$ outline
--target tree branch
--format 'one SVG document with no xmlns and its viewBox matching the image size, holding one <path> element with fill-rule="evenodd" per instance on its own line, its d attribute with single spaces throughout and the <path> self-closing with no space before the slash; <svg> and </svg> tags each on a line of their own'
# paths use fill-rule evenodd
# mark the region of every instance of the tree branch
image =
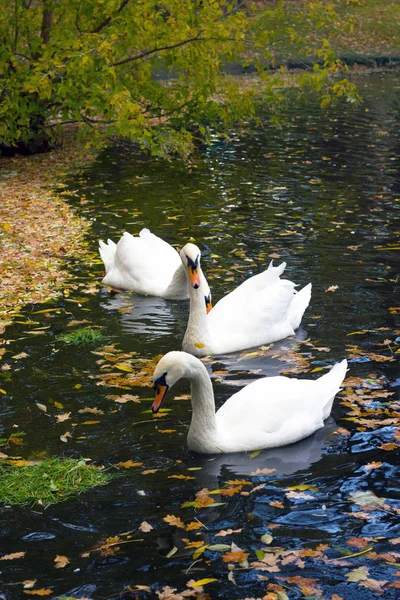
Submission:
<svg viewBox="0 0 400 600">
<path fill-rule="evenodd" d="M 196 36 L 183 40 L 174 44 L 157 47 L 150 50 L 144 51 L 136 55 L 122 59 L 112 64 L 112 66 L 118 66 L 130 62 L 144 58 L 152 54 L 162 51 L 177 48 L 192 42 L 197 41 L 206 41 L 206 39 L 200 37 L 200 32 Z"/>
<path fill-rule="evenodd" d="M 98 33 L 104 28 L 111 22 L 113 17 L 109 16 L 93 30 L 89 33 Z M 129 2 L 131 0 L 122 0 L 122 1 L 120 5 L 117 10 L 117 14 L 119 14 L 125 7 Z"/>
<path fill-rule="evenodd" d="M 48 8 L 46 0 L 45 0 L 44 5 L 42 21 L 41 28 L 41 36 L 43 44 L 47 45 L 50 40 L 50 34 L 52 27 L 54 14 L 52 9 Z"/>
</svg>

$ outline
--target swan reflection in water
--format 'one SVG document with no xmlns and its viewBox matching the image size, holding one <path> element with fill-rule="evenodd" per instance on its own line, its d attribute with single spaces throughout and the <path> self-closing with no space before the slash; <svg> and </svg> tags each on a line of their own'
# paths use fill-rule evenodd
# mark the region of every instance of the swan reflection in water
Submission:
<svg viewBox="0 0 400 600">
<path fill-rule="evenodd" d="M 154 296 L 143 296 L 126 292 L 121 292 L 111 297 L 105 290 L 101 307 L 108 311 L 119 312 L 119 318 L 123 331 L 128 334 L 133 334 L 147 336 L 147 340 L 153 340 L 162 336 L 172 335 L 177 336 L 179 340 L 183 334 L 187 318 L 188 305 L 186 301 L 173 301 Z"/>
<path fill-rule="evenodd" d="M 262 450 L 259 454 L 243 452 L 216 455 L 212 457 L 206 455 L 190 454 L 190 463 L 187 467 L 201 467 L 199 471 L 194 471 L 198 484 L 211 490 L 219 488 L 221 484 L 220 478 L 224 476 L 233 477 L 245 477 L 256 471 L 266 469 L 275 469 L 272 474 L 268 475 L 268 479 L 289 476 L 301 471 L 306 471 L 313 464 L 319 461 L 323 455 L 324 449 L 332 444 L 333 433 L 337 428 L 335 421 L 330 417 L 322 428 L 318 430 L 312 435 L 296 443 L 281 447 Z"/>
<path fill-rule="evenodd" d="M 289 478 L 298 473 L 302 472 L 306 473 L 312 465 L 320 461 L 327 450 L 333 446 L 337 438 L 332 433 L 338 428 L 333 418 L 329 417 L 323 427 L 310 436 L 296 443 L 287 446 L 263 450 L 254 457 L 254 453 L 246 452 L 208 456 L 190 452 L 187 467 L 198 469 L 190 472 L 195 478 L 193 485 L 195 491 L 205 488 L 211 491 L 221 488 L 227 479 L 246 478 L 256 484 Z M 193 549 L 185 548 L 186 543 L 181 539 L 187 537 L 187 533 L 179 530 L 165 536 L 159 536 L 157 540 L 159 553 L 166 555 L 172 548 L 177 547 L 176 558 L 185 557 L 193 553 Z M 197 533 L 196 540 L 202 540 L 203 544 L 217 543 L 211 540 L 213 528 L 219 530 L 225 526 L 221 523 L 221 527 L 216 523 L 224 517 L 224 505 L 215 508 L 207 509 L 206 513 L 201 515 L 201 522 L 207 526 L 207 531 Z M 234 498 L 228 499 L 217 494 L 212 496 L 214 502 L 233 502 Z M 275 469 L 271 474 L 250 475 L 258 470 Z M 269 494 L 266 490 L 260 490 L 253 495 L 255 503 L 259 494 Z M 193 575 L 197 572 L 196 564 L 191 571 Z M 228 512 L 232 518 L 232 511 Z"/>
</svg>

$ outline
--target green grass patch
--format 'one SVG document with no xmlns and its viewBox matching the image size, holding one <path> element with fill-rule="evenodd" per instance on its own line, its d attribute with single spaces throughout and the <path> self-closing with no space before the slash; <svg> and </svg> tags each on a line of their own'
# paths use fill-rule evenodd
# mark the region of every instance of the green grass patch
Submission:
<svg viewBox="0 0 400 600">
<path fill-rule="evenodd" d="M 104 335 L 100 329 L 88 328 L 82 328 L 67 333 L 61 334 L 57 336 L 57 340 L 73 345 L 88 345 L 104 340 Z"/>
<path fill-rule="evenodd" d="M 43 460 L 40 464 L 19 467 L 10 465 L 0 466 L 0 502 L 9 505 L 34 505 L 39 503 L 45 507 L 74 497 L 94 487 L 107 484 L 114 476 L 93 466 L 89 466 L 83 460 L 51 458 Z"/>
</svg>

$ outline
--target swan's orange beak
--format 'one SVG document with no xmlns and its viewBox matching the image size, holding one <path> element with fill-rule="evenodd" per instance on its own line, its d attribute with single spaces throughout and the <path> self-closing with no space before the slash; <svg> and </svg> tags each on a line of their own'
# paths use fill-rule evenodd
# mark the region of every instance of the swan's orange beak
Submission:
<svg viewBox="0 0 400 600">
<path fill-rule="evenodd" d="M 160 407 L 165 396 L 169 386 L 167 385 L 157 384 L 155 387 L 155 398 L 153 403 L 152 408 L 153 413 L 157 413 Z"/>
<path fill-rule="evenodd" d="M 209 296 L 207 297 L 205 297 L 206 310 L 207 314 L 212 310 L 212 304 L 211 297 Z"/>
<path fill-rule="evenodd" d="M 189 266 L 189 274 L 190 282 L 193 288 L 198 289 L 200 286 L 200 278 L 199 274 L 198 269 L 197 267 Z"/>
</svg>

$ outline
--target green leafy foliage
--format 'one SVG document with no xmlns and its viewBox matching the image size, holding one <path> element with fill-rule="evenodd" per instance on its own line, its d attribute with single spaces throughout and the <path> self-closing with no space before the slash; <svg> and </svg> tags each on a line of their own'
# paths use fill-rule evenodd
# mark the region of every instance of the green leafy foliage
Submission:
<svg viewBox="0 0 400 600">
<path fill-rule="evenodd" d="M 289 88 L 302 95 L 315 94 L 324 108 L 338 97 L 353 101 L 357 98 L 353 84 L 345 79 L 331 81 L 330 76 L 345 68 L 337 59 L 329 37 L 333 30 L 345 31 L 348 24 L 339 18 L 335 9 L 341 2 L 305 2 L 293 10 L 293 3 L 280 2 L 276 4 L 231 0 L 166 0 L 161 4 L 152 0 L 95 0 L 62 2 L 47 0 L 39 3 L 21 0 L 3 6 L 0 16 L 0 30 L 6 33 L 0 41 L 2 92 L 0 98 L 0 143 L 4 146 L 27 146 L 33 152 L 56 137 L 60 125 L 75 123 L 87 144 L 101 145 L 116 136 L 130 140 L 156 155 L 165 156 L 175 153 L 185 156 L 189 155 L 198 139 L 207 140 L 212 126 L 225 131 L 231 124 L 254 116 L 258 98 L 270 107 L 272 116 L 284 105 Z M 310 68 L 299 75 L 287 76 L 284 69 L 273 71 L 277 60 L 288 43 L 307 56 Z M 253 65 L 260 75 L 255 85 L 244 85 L 225 68 L 232 64 Z"/>
</svg>

